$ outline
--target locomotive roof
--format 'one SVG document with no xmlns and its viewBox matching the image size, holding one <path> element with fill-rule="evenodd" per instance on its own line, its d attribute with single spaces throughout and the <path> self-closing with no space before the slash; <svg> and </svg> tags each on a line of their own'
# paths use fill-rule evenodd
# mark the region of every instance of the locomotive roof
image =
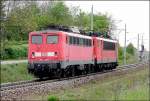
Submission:
<svg viewBox="0 0 150 101">
<path fill-rule="evenodd" d="M 83 38 L 85 38 L 92 39 L 92 37 L 85 35 L 78 34 L 74 33 L 70 33 L 68 32 L 65 34 L 72 36 Z"/>
<path fill-rule="evenodd" d="M 92 39 L 92 37 L 90 36 L 78 34 L 69 32 L 62 31 L 56 30 L 44 30 L 40 31 L 36 31 L 34 32 L 38 34 L 43 33 L 50 32 L 54 33 L 63 32 L 64 34 L 77 37 L 84 38 Z M 115 40 L 108 39 L 104 38 L 96 37 L 97 39 L 105 41 L 117 43 L 117 41 Z"/>
<path fill-rule="evenodd" d="M 39 34 L 49 32 L 55 33 L 62 32 L 67 35 L 78 37 L 85 38 L 92 39 L 90 36 L 84 35 L 79 34 L 75 33 L 68 32 L 55 30 L 43 30 L 41 31 L 35 31 L 35 33 Z"/>
<path fill-rule="evenodd" d="M 117 41 L 115 40 L 108 39 L 104 38 L 96 37 L 97 39 L 109 42 L 112 42 L 117 43 Z"/>
</svg>

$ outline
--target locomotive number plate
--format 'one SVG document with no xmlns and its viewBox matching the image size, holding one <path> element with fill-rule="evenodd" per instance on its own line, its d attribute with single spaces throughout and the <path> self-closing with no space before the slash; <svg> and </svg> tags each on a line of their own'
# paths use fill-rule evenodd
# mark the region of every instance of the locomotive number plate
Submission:
<svg viewBox="0 0 150 101">
<path fill-rule="evenodd" d="M 48 52 L 48 56 L 55 56 L 55 53 L 53 52 Z"/>
</svg>

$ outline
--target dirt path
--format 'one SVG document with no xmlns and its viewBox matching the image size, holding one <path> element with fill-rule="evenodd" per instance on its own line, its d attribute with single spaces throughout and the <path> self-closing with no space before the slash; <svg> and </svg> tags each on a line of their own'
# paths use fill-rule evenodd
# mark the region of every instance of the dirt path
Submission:
<svg viewBox="0 0 150 101">
<path fill-rule="evenodd" d="M 10 64 L 23 63 L 27 63 L 27 60 L 8 60 L 6 61 L 1 61 L 1 64 Z"/>
</svg>

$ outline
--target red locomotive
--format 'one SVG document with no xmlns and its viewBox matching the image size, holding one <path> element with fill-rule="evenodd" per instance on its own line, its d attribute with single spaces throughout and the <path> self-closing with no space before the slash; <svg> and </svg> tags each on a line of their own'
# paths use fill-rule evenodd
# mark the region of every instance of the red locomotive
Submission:
<svg viewBox="0 0 150 101">
<path fill-rule="evenodd" d="M 83 74 L 100 71 L 106 69 L 112 69 L 116 67 L 117 65 L 117 41 L 113 40 L 95 37 L 88 36 L 70 32 L 55 30 L 46 30 L 42 31 L 38 31 L 32 32 L 29 34 L 29 38 L 28 59 L 28 71 L 33 74 L 37 77 L 41 78 L 45 77 L 49 77 L 56 76 L 60 78 L 61 77 L 73 76 Z"/>
<path fill-rule="evenodd" d="M 118 55 L 117 51 L 118 53 L 117 46 L 117 41 L 103 38 L 95 37 L 93 37 L 94 43 L 94 52 L 95 64 L 93 65 L 97 66 L 95 68 L 99 70 L 109 69 L 113 69 L 117 67 L 115 66 L 119 65 L 117 63 Z"/>
</svg>

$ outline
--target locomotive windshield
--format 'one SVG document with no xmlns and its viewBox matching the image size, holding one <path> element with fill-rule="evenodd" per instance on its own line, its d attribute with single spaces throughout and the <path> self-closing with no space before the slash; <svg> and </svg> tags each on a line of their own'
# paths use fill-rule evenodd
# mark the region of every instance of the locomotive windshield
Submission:
<svg viewBox="0 0 150 101">
<path fill-rule="evenodd" d="M 40 35 L 33 35 L 32 38 L 32 44 L 42 44 L 42 36 Z"/>
<path fill-rule="evenodd" d="M 58 36 L 56 35 L 51 35 L 47 36 L 47 43 L 50 44 L 57 44 L 58 42 Z"/>
</svg>

